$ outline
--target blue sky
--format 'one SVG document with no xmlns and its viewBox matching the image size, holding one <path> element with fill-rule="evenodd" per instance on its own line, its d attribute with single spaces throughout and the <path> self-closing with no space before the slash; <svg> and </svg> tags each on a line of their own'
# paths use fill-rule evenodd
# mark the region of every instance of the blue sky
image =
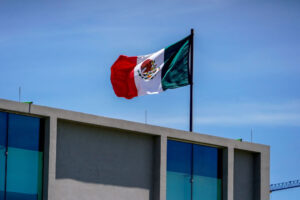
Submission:
<svg viewBox="0 0 300 200">
<path fill-rule="evenodd" d="M 32 101 L 36 104 L 72 110 L 139 122 L 145 122 L 145 110 L 147 110 L 147 122 L 151 124 L 179 129 L 188 130 L 189 86 L 167 91 L 158 95 L 150 95 L 127 100 L 115 96 L 110 83 L 110 67 L 120 54 L 132 56 L 152 53 L 177 41 L 189 34 L 191 28 L 195 28 L 194 77 L 194 103 L 195 131 L 230 138 L 242 138 L 249 142 L 251 129 L 253 129 L 253 142 L 271 145 L 271 183 L 300 179 L 300 77 L 300 36 L 300 2 L 289 0 L 274 1 L 220 0 L 199 0 L 127 1 L 71 0 L 46 2 L 35 0 L 0 1 L 0 98 L 18 101 L 18 87 L 22 87 L 22 101 Z M 271 200 L 287 199 L 298 200 L 300 196 L 300 188 L 273 193 Z"/>
</svg>

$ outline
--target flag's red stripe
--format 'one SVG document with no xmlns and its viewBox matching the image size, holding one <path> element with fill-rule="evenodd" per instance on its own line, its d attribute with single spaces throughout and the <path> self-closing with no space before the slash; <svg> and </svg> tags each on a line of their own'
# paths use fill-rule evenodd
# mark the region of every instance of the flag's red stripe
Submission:
<svg viewBox="0 0 300 200">
<path fill-rule="evenodd" d="M 116 95 L 119 97 L 123 97 L 129 99 L 130 99 L 138 95 L 138 94 L 134 79 L 134 67 L 136 66 L 137 62 L 137 57 L 129 57 L 122 55 L 115 61 L 111 68 L 111 82 Z"/>
</svg>

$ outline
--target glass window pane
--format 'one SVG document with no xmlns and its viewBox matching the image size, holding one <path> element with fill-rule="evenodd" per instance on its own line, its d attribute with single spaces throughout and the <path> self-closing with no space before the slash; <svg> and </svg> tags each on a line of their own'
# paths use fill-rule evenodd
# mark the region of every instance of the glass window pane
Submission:
<svg viewBox="0 0 300 200">
<path fill-rule="evenodd" d="M 179 142 L 170 140 L 168 140 L 167 147 L 167 200 L 191 200 L 191 174 L 192 152 L 192 145 L 188 143 Z"/>
<path fill-rule="evenodd" d="M 221 200 L 222 196 L 222 184 L 221 163 L 221 153 L 219 149 L 212 147 L 205 146 L 199 145 L 193 145 L 193 200 Z"/>
<path fill-rule="evenodd" d="M 38 151 L 39 149 L 39 137 L 40 119 L 38 118 L 20 115 L 13 114 L 9 114 L 9 138 L 8 145 L 11 147 L 20 148 L 29 150 Z"/>
<path fill-rule="evenodd" d="M 6 118 L 7 114 L 3 112 L 0 112 L 0 200 L 4 200 L 5 179 L 5 164 L 6 160 L 5 156 L 6 146 L 6 138 L 7 132 L 6 130 L 7 120 Z"/>
<path fill-rule="evenodd" d="M 19 115 L 13 114 L 9 114 L 8 121 L 9 121 L 8 132 L 8 148 L 7 171 L 7 200 L 16 200 L 20 199 L 25 200 L 29 199 L 32 200 L 36 200 L 41 198 L 41 182 L 42 162 L 43 155 L 42 151 L 39 151 L 41 148 L 39 144 L 40 130 L 40 119 L 38 118 Z"/>
</svg>

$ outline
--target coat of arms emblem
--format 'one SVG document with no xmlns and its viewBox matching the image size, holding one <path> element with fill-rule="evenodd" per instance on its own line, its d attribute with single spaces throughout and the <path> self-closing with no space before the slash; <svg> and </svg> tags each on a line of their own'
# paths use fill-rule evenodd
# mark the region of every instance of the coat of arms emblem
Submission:
<svg viewBox="0 0 300 200">
<path fill-rule="evenodd" d="M 142 63 L 142 64 L 140 68 L 139 70 L 138 68 L 138 73 L 141 78 L 145 80 L 149 80 L 153 79 L 159 70 L 159 66 L 158 68 L 156 63 L 155 65 L 155 60 L 147 59 Z"/>
</svg>

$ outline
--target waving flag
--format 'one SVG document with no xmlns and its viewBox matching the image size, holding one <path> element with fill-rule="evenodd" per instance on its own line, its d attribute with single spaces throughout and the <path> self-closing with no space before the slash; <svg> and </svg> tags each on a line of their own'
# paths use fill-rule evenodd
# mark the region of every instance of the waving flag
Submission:
<svg viewBox="0 0 300 200">
<path fill-rule="evenodd" d="M 111 82 L 116 95 L 119 97 L 130 99 L 134 97 L 149 94 L 157 94 L 168 89 L 172 89 L 188 85 L 190 84 L 189 71 L 190 48 L 191 44 L 191 35 L 178 42 L 156 52 L 148 55 L 130 57 L 122 55 L 115 61 L 111 68 Z"/>
</svg>

